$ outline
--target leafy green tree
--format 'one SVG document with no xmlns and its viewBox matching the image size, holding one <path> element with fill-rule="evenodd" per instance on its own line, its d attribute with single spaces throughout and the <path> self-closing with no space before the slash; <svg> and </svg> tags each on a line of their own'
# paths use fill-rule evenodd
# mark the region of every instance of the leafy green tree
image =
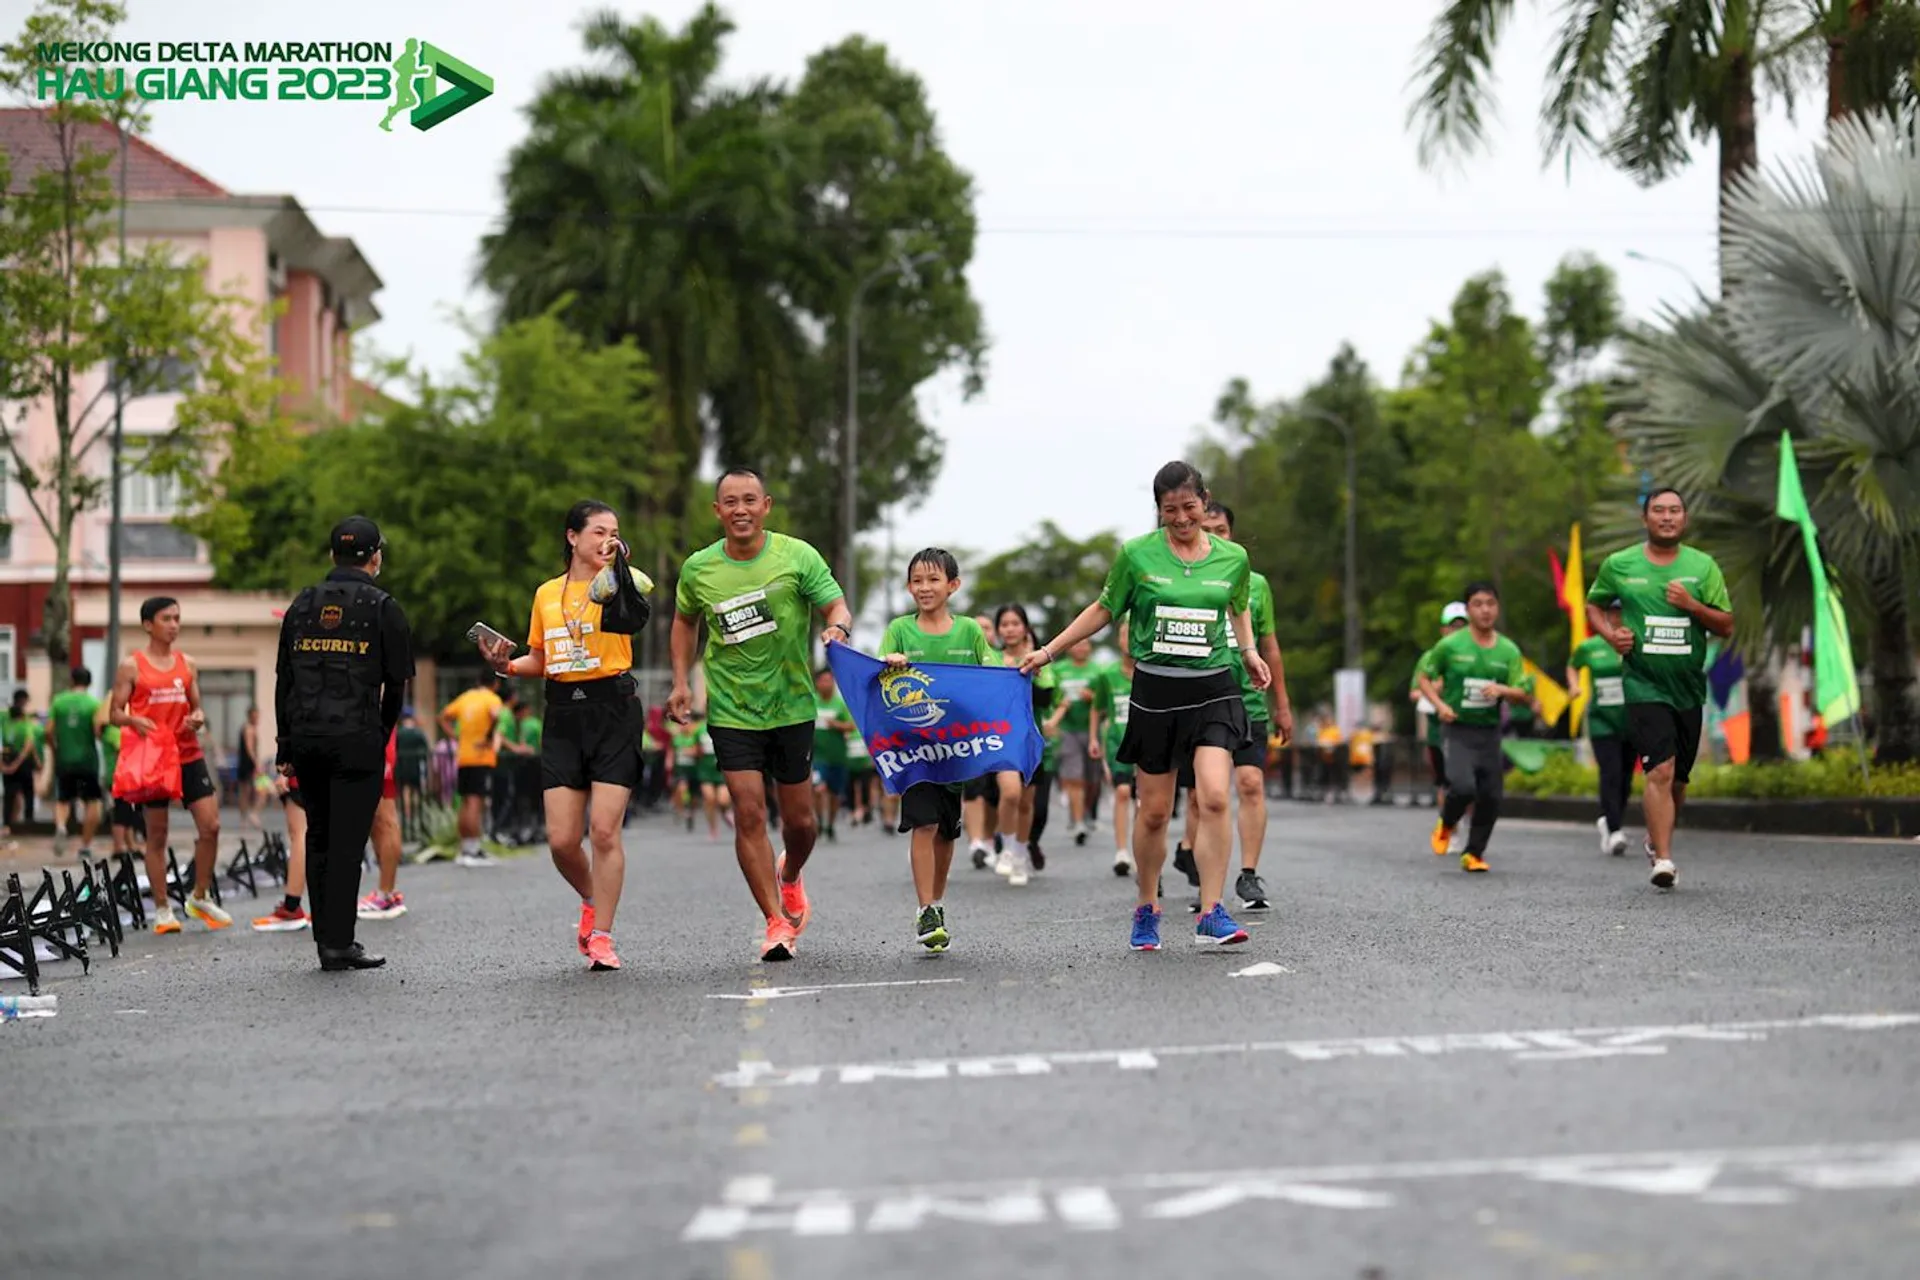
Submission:
<svg viewBox="0 0 1920 1280">
<path fill-rule="evenodd" d="M 941 443 L 916 413 L 912 391 L 934 373 L 957 363 L 977 387 L 984 344 L 979 313 L 964 279 L 975 235 L 971 180 L 943 153 L 923 86 L 872 44 L 853 38 L 814 57 L 796 90 L 771 81 L 729 86 L 718 73 L 732 21 L 709 3 L 676 32 L 652 18 L 629 24 L 610 11 L 588 19 L 585 44 L 599 65 L 551 77 L 530 109 L 532 130 L 508 161 L 506 225 L 483 242 L 480 278 L 498 295 L 504 320 L 543 313 L 565 299 L 564 321 L 595 342 L 633 341 L 657 372 L 662 413 L 657 449 L 678 459 L 675 481 L 645 495 L 648 511 L 680 523 L 702 518 L 693 476 L 710 449 L 722 464 L 754 464 L 773 480 L 797 533 L 830 548 L 837 542 L 846 378 L 844 315 L 858 280 L 904 249 L 940 255 L 916 272 L 877 281 L 864 298 L 861 350 L 860 522 L 871 522 L 885 504 L 923 495 L 938 469 Z"/>
<path fill-rule="evenodd" d="M 109 449 L 116 388 L 131 397 L 163 390 L 184 390 L 174 428 L 135 464 L 155 470 L 203 473 L 210 450 L 250 431 L 270 431 L 274 388 L 258 341 L 267 317 L 208 287 L 204 259 L 181 262 L 166 242 L 150 241 L 117 253 L 114 212 L 121 206 L 114 166 L 121 135 L 143 133 L 147 122 L 131 100 L 59 103 L 38 112 L 33 123 L 46 130 L 52 163 L 11 173 L 7 155 L 0 153 L 0 376 L 0 445 L 37 521 L 53 543 L 53 572 L 44 621 L 46 652 L 55 668 L 67 666 L 73 654 L 71 580 L 74 528 L 82 514 L 108 498 L 103 456 Z M 108 39 L 125 14 L 119 5 L 98 0 L 44 0 L 12 43 L 0 48 L 0 88 L 26 98 L 36 69 L 35 45 Z M 24 430 L 29 410 L 40 403 L 50 410 L 52 441 L 36 443 Z"/>
<path fill-rule="evenodd" d="M 290 457 L 265 459 L 236 452 L 224 464 L 224 495 L 197 518 L 197 533 L 232 527 L 242 509 L 252 536 L 213 541 L 217 580 L 225 587 L 289 593 L 323 573 L 327 531 L 344 513 L 359 512 L 378 522 L 391 549 L 382 582 L 405 603 L 421 650 L 445 657 L 468 652 L 464 632 L 477 619 L 519 636 L 535 587 L 563 569 L 563 516 L 573 502 L 590 497 L 614 505 L 637 561 L 677 537 L 678 528 L 661 516 L 644 514 L 643 495 L 673 478 L 678 460 L 652 452 L 661 410 L 646 359 L 632 343 L 596 347 L 550 314 L 504 326 L 467 359 L 462 378 L 444 386 L 412 374 L 408 403 L 394 401 L 366 420 L 305 436 Z"/>
<path fill-rule="evenodd" d="M 1043 520 L 1037 530 L 1013 549 L 971 566 L 962 558 L 966 610 L 986 614 L 1005 603 L 1024 604 L 1042 642 L 1098 597 L 1124 540 L 1121 534 L 1101 531 L 1084 540 L 1075 539 L 1051 521 Z"/>
</svg>

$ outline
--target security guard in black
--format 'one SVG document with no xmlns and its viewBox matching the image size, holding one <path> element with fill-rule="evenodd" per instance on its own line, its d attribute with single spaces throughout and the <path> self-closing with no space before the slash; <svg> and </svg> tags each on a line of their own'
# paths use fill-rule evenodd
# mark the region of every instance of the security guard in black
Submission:
<svg viewBox="0 0 1920 1280">
<path fill-rule="evenodd" d="M 335 567 L 321 584 L 303 590 L 283 616 L 276 673 L 275 702 L 281 768 L 298 780 L 308 818 L 306 857 L 314 936 L 323 970 L 374 968 L 386 963 L 354 941 L 361 866 L 383 785 L 385 744 L 397 725 L 414 668 L 409 627 L 399 605 L 374 582 L 382 566 L 384 546 L 374 522 L 355 515 L 337 524 L 329 538 Z"/>
</svg>

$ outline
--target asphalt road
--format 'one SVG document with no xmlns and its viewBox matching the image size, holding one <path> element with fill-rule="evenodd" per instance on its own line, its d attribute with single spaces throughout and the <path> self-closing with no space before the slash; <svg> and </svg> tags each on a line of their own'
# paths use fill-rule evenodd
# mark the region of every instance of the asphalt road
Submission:
<svg viewBox="0 0 1920 1280">
<path fill-rule="evenodd" d="M 716 1277 L 1242 1275 L 1315 1277 L 1909 1277 L 1920 1273 L 1919 846 L 1684 834 L 1678 893 L 1651 890 L 1641 858 L 1602 858 L 1590 830 L 1513 822 L 1495 837 L 1492 875 L 1470 877 L 1423 848 L 1429 813 L 1276 805 L 1265 868 L 1277 901 L 1244 948 L 1196 950 L 1177 900 L 1158 955 L 1126 949 L 1130 891 L 1108 871 L 1109 839 L 1055 847 L 1049 868 L 1024 889 L 960 868 L 948 900 L 956 948 L 938 959 L 914 947 L 904 843 L 870 828 L 823 847 L 809 874 L 816 919 L 792 964 L 760 965 L 752 910 L 729 849 L 651 819 L 631 828 L 619 974 L 587 974 L 572 945 L 573 902 L 540 856 L 493 870 L 407 868 L 408 917 L 360 927 L 392 963 L 376 974 L 320 974 L 307 935 L 136 935 L 121 959 L 55 982 L 59 1016 L 0 1026 L 0 1273 L 12 1277 Z"/>
</svg>

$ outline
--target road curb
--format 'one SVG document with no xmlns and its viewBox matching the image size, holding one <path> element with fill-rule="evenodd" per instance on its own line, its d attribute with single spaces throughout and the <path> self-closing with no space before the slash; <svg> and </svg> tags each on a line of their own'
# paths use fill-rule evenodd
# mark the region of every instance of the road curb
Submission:
<svg viewBox="0 0 1920 1280">
<path fill-rule="evenodd" d="M 1773 834 L 1855 837 L 1908 838 L 1920 836 L 1920 798 L 1858 798 L 1797 800 L 1701 799 L 1686 802 L 1683 825 L 1691 829 Z M 1502 802 L 1500 816 L 1591 823 L 1598 813 L 1597 797 L 1524 796 L 1507 793 Z M 1645 825 L 1638 800 L 1628 804 L 1626 818 L 1629 825 Z"/>
</svg>

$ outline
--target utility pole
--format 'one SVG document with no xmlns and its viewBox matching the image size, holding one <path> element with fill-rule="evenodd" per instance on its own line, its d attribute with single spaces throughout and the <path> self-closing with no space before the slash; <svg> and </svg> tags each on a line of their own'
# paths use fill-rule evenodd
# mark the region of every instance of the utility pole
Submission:
<svg viewBox="0 0 1920 1280">
<path fill-rule="evenodd" d="M 865 293 L 870 286 L 890 274 L 903 273 L 940 257 L 938 251 L 928 251 L 884 265 L 870 272 L 858 282 L 849 300 L 847 319 L 847 381 L 846 434 L 842 495 L 842 541 L 840 557 L 840 580 L 849 610 L 858 621 L 858 602 L 856 596 L 856 548 L 859 442 L 858 398 L 860 309 Z"/>
<path fill-rule="evenodd" d="M 123 420 L 126 369 L 124 359 L 114 370 L 114 419 L 110 442 L 110 534 L 108 555 L 109 581 L 108 621 L 105 647 L 106 657 L 104 679 L 111 688 L 120 657 L 123 517 Z M 120 286 L 124 291 L 127 254 L 127 208 L 128 122 L 123 118 L 119 123 L 120 162 L 119 167 L 120 202 L 118 231 Z"/>
</svg>

